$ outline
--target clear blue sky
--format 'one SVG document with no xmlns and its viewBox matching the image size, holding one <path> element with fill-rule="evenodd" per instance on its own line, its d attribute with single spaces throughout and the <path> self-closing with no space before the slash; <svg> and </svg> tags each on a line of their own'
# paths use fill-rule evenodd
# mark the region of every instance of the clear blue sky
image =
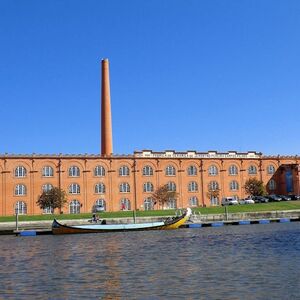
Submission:
<svg viewBox="0 0 300 300">
<path fill-rule="evenodd" d="M 0 153 L 100 153 L 100 58 L 110 59 L 114 154 L 130 154 L 135 150 L 150 149 L 157 151 L 172 149 L 179 151 L 193 150 L 202 151 L 214 150 L 221 151 L 235 150 L 240 151 L 256 150 L 268 154 L 299 154 L 300 144 L 299 134 L 300 120 L 300 1 L 252 0 L 149 0 L 145 1 L 51 0 L 0 0 L 0 94 L 1 106 L 0 129 Z"/>
</svg>

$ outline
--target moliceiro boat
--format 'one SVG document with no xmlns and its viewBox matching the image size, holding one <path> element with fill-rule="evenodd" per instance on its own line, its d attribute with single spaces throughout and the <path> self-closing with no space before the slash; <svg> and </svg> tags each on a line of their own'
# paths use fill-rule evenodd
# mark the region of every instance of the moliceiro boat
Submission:
<svg viewBox="0 0 300 300">
<path fill-rule="evenodd" d="M 153 230 L 162 230 L 177 229 L 187 221 L 191 215 L 192 212 L 190 208 L 187 208 L 181 216 L 166 219 L 166 220 L 158 222 L 146 223 L 122 224 L 97 224 L 79 225 L 69 226 L 61 224 L 55 219 L 52 224 L 52 234 L 64 234 L 87 233 L 114 232 L 119 231 L 130 231 Z"/>
</svg>

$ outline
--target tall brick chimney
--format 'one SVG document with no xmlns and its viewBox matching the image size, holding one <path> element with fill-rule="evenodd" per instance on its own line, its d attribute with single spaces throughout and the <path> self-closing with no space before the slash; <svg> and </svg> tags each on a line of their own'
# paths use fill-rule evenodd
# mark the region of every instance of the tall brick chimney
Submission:
<svg viewBox="0 0 300 300">
<path fill-rule="evenodd" d="M 102 65 L 102 71 L 101 94 L 101 155 L 106 156 L 110 156 L 113 152 L 112 137 L 112 123 L 111 110 L 110 91 L 109 68 L 109 63 L 108 59 L 103 59 L 101 63 Z"/>
</svg>

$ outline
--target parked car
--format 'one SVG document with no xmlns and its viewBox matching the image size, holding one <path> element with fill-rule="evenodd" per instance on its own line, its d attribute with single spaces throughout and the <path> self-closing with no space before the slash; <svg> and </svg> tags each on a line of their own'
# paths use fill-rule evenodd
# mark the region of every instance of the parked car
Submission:
<svg viewBox="0 0 300 300">
<path fill-rule="evenodd" d="M 221 203 L 222 206 L 227 205 L 237 205 L 239 204 L 238 200 L 234 199 L 236 198 L 230 197 L 224 197 L 226 198 L 222 198 Z"/>
<path fill-rule="evenodd" d="M 277 195 L 282 198 L 283 201 L 290 201 L 291 199 L 291 197 L 286 195 Z"/>
<path fill-rule="evenodd" d="M 250 198 L 245 198 L 247 199 L 241 199 L 239 200 L 239 204 L 255 204 L 255 201 L 254 200 Z"/>
<path fill-rule="evenodd" d="M 274 194 L 266 196 L 270 202 L 278 202 L 282 200 L 282 198 Z"/>
<path fill-rule="evenodd" d="M 92 209 L 92 211 L 93 213 L 102 212 L 105 210 L 103 206 L 101 205 L 94 205 Z"/>
<path fill-rule="evenodd" d="M 257 203 L 265 203 L 269 202 L 269 199 L 263 196 L 254 196 L 252 199 Z"/>
<path fill-rule="evenodd" d="M 293 194 L 288 196 L 291 197 L 291 200 L 300 200 L 300 195 L 295 195 Z"/>
</svg>

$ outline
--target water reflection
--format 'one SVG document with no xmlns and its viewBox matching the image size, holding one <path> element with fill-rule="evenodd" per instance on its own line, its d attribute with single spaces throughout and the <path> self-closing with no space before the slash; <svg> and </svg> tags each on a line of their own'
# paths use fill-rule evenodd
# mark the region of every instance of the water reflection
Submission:
<svg viewBox="0 0 300 300">
<path fill-rule="evenodd" d="M 161 231 L 55 236 L 22 237 L 4 236 L 0 238 L 0 299 L 167 299 L 171 298 L 180 299 L 300 299 L 298 288 L 300 284 L 299 258 L 300 244 L 300 223 L 278 224 L 239 226 L 230 226 L 219 228 L 184 229 L 173 231 Z"/>
</svg>

